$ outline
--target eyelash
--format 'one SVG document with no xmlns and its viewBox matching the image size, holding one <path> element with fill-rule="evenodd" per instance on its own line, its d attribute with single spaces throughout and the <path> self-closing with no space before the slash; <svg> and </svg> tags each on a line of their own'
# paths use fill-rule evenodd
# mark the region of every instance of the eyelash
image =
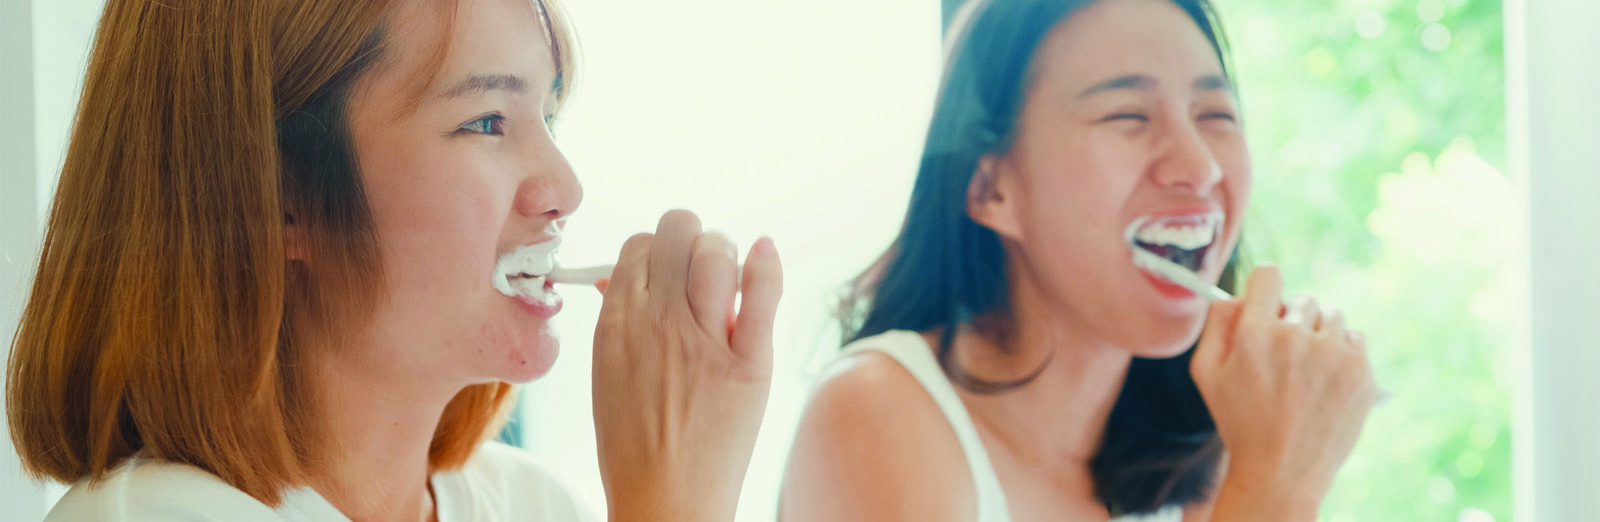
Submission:
<svg viewBox="0 0 1600 522">
<path fill-rule="evenodd" d="M 503 115 L 491 114 L 472 121 L 455 131 L 456 135 L 467 134 L 494 136 L 502 136 L 505 132 L 501 129 L 506 119 Z M 544 115 L 543 121 L 546 128 L 553 131 L 557 118 L 555 114 Z M 488 122 L 487 129 L 477 124 Z"/>
<path fill-rule="evenodd" d="M 472 134 L 496 136 L 502 136 L 504 132 L 502 128 L 506 119 L 503 115 L 492 114 L 477 119 L 464 125 L 457 130 L 457 134 Z M 477 125 L 484 122 L 488 122 L 483 130 L 478 130 Z"/>
<path fill-rule="evenodd" d="M 1143 114 L 1137 113 L 1117 113 L 1106 117 L 1102 121 L 1106 122 L 1130 120 L 1148 124 L 1149 121 L 1148 117 Z"/>
<path fill-rule="evenodd" d="M 1106 117 L 1100 121 L 1106 122 L 1119 121 L 1135 121 L 1143 123 L 1149 123 L 1149 117 L 1139 113 L 1117 113 Z M 1237 119 L 1233 114 L 1224 112 L 1214 112 L 1203 114 L 1198 118 L 1202 120 L 1219 119 L 1237 123 Z"/>
</svg>

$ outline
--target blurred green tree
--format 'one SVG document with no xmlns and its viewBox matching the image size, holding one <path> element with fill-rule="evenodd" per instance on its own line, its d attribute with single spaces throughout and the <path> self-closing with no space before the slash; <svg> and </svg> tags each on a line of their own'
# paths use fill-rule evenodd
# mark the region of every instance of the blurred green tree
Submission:
<svg viewBox="0 0 1600 522">
<path fill-rule="evenodd" d="M 1353 325 L 1367 331 L 1379 381 L 1394 392 L 1394 398 L 1371 415 L 1364 437 L 1322 511 L 1328 522 L 1381 521 L 1487 522 L 1511 519 L 1508 363 L 1518 285 L 1514 255 L 1523 237 L 1510 181 L 1504 177 L 1505 119 L 1501 5 L 1499 1 L 1395 0 L 1216 0 L 1231 43 L 1257 176 L 1247 235 L 1253 260 L 1280 264 L 1291 288 L 1345 309 Z"/>
</svg>

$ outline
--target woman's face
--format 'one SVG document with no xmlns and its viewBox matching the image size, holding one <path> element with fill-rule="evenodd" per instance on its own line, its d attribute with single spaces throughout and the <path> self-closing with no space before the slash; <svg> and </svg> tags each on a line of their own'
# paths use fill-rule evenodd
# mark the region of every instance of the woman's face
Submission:
<svg viewBox="0 0 1600 522">
<path fill-rule="evenodd" d="M 576 210 L 583 193 L 569 165 L 555 145 L 546 124 L 556 102 L 553 92 L 556 70 L 543 20 L 529 0 L 461 0 L 452 20 L 448 2 L 405 0 L 398 5 L 388 29 L 385 61 L 353 88 L 350 111 L 354 151 L 377 231 L 386 294 L 361 345 L 367 364 L 385 365 L 408 375 L 451 386 L 496 380 L 521 382 L 540 377 L 552 366 L 559 348 L 548 320 L 560 307 L 559 297 L 539 292 L 540 298 L 511 297 L 495 288 L 507 275 L 497 262 L 520 247 L 547 261 L 566 218 Z M 431 84 L 413 108 L 420 79 L 429 77 L 428 65 L 448 34 L 448 51 Z"/>
<path fill-rule="evenodd" d="M 974 202 L 973 216 L 1004 236 L 1010 253 L 1047 306 L 1098 338 L 1146 357 L 1174 356 L 1193 342 L 1201 326 L 1206 303 L 1192 293 L 1134 265 L 1126 234 L 1134 223 L 1143 223 L 1136 236 L 1179 258 L 1180 248 L 1192 254 L 1191 262 L 1206 280 L 1216 282 L 1237 240 L 1251 185 L 1251 171 L 1234 96 L 1212 46 L 1189 16 L 1169 0 L 1102 0 L 1086 7 L 1055 27 L 1034 56 L 1031 82 L 1011 150 L 983 162 L 994 180 L 995 196 Z"/>
</svg>

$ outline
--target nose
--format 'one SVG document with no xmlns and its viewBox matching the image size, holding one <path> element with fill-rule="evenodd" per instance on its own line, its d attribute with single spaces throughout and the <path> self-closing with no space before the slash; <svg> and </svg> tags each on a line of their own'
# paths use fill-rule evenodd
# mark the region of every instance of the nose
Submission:
<svg viewBox="0 0 1600 522">
<path fill-rule="evenodd" d="M 1204 195 L 1222 180 L 1223 175 L 1221 167 L 1212 153 L 1209 145 L 1193 125 L 1179 125 L 1171 135 L 1154 172 L 1155 181 L 1163 187 L 1182 188 Z"/>
<path fill-rule="evenodd" d="M 583 191 L 570 164 L 552 142 L 548 141 L 529 157 L 527 174 L 518 186 L 514 209 L 518 215 L 526 218 L 553 221 L 570 216 L 581 203 Z"/>
</svg>

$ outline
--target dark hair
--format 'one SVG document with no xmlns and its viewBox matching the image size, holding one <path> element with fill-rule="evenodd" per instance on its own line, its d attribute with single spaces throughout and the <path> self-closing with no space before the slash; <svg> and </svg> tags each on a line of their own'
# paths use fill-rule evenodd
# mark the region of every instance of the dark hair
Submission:
<svg viewBox="0 0 1600 522">
<path fill-rule="evenodd" d="M 952 341 L 958 326 L 970 325 L 985 333 L 1005 335 L 1003 322 L 980 320 L 1010 316 L 1005 253 L 997 233 L 973 221 L 966 212 L 967 189 L 981 156 L 1006 151 L 1012 144 L 1029 81 L 1031 57 L 1052 28 L 1094 0 L 975 0 L 964 7 L 951 32 L 945 72 L 903 228 L 895 242 L 873 266 L 855 280 L 843 302 L 841 313 L 846 343 L 893 330 L 942 330 L 937 359 L 953 382 L 977 393 L 1001 393 L 1025 385 L 1033 376 L 1011 382 L 984 381 L 966 373 L 951 360 Z M 1172 359 L 1134 359 L 1106 427 L 1102 444 L 1090 465 L 1099 498 L 1114 515 L 1149 512 L 1209 497 L 1222 448 L 1212 418 L 1189 373 L 1189 351 Z M 1173 0 L 1198 26 L 1212 44 L 1227 76 L 1226 46 L 1208 0 Z M 1231 292 L 1237 258 L 1235 254 L 1224 269 L 1221 286 Z"/>
</svg>

